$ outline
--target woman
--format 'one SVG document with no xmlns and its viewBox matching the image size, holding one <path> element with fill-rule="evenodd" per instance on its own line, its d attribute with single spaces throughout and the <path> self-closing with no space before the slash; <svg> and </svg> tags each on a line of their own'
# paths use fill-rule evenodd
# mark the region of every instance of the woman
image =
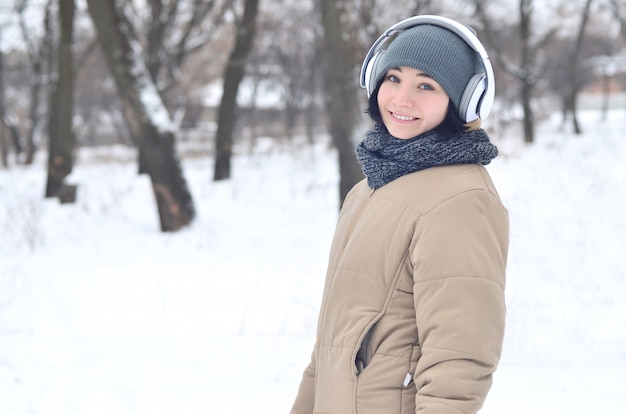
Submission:
<svg viewBox="0 0 626 414">
<path fill-rule="evenodd" d="M 369 113 L 375 124 L 357 148 L 357 155 L 367 179 L 357 184 L 345 199 L 333 239 L 312 359 L 304 373 L 292 414 L 475 413 L 482 407 L 499 361 L 504 333 L 505 311 L 504 287 L 508 242 L 508 215 L 484 166 L 498 154 L 479 122 L 488 114 L 493 98 L 493 72 L 483 47 L 469 29 L 452 20 L 436 16 L 416 16 L 394 25 L 374 44 L 363 65 L 361 82 L 369 93 Z"/>
</svg>

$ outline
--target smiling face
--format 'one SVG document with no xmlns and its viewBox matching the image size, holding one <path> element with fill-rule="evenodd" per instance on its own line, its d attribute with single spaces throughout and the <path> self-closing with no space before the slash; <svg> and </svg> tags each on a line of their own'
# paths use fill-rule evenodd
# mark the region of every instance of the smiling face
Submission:
<svg viewBox="0 0 626 414">
<path fill-rule="evenodd" d="M 379 89 L 377 97 L 378 105 L 382 120 L 390 134 L 399 139 L 409 139 L 434 129 L 445 119 L 449 102 L 449 98 L 445 91 L 436 81 L 420 70 L 405 66 L 397 68 L 392 68 L 386 74 Z"/>
</svg>

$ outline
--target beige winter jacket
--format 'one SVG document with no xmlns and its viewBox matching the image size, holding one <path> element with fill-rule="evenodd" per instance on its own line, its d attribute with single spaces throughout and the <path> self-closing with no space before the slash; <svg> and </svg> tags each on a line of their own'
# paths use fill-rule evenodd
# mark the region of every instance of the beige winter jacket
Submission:
<svg viewBox="0 0 626 414">
<path fill-rule="evenodd" d="M 306 368 L 291 414 L 406 414 L 410 413 L 443 414 L 476 413 L 484 402 L 500 357 L 505 325 L 505 271 L 508 247 L 508 216 L 485 168 L 479 165 L 453 165 L 431 168 L 406 175 L 374 191 L 363 181 L 356 185 L 347 197 L 341 211 L 332 245 L 319 319 L 317 337 L 310 365 Z"/>
</svg>

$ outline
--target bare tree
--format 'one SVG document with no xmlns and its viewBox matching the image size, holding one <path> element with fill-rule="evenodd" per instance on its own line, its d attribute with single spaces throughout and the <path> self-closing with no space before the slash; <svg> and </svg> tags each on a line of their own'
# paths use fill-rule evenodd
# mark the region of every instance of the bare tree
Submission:
<svg viewBox="0 0 626 414">
<path fill-rule="evenodd" d="M 233 135 L 235 123 L 238 90 L 245 73 L 247 60 L 253 44 L 258 6 L 258 0 L 245 0 L 243 17 L 237 25 L 235 43 L 224 71 L 223 82 L 223 93 L 218 112 L 218 126 L 216 137 L 214 176 L 215 181 L 224 180 L 230 178 Z"/>
<path fill-rule="evenodd" d="M 167 91 L 174 89 L 178 82 L 180 70 L 185 62 L 194 52 L 198 51 L 212 40 L 227 10 L 232 7 L 232 1 L 208 0 L 193 0 L 189 2 L 178 0 L 150 0 L 148 4 L 149 10 L 149 18 L 145 28 L 146 36 L 146 64 L 149 72 L 161 93 L 166 105 L 170 109 L 174 107 L 174 103 L 168 104 Z"/>
<path fill-rule="evenodd" d="M 334 145 L 337 149 L 339 158 L 340 181 L 339 186 L 339 200 L 342 205 L 345 197 L 354 184 L 363 178 L 363 174 L 355 156 L 355 146 L 353 139 L 359 104 L 356 93 L 355 70 L 355 58 L 353 50 L 346 44 L 342 26 L 342 10 L 339 3 L 332 0 L 320 0 L 321 19 L 323 28 L 323 53 L 325 64 L 325 79 L 326 111 L 329 121 L 329 131 Z"/>
<path fill-rule="evenodd" d="M 144 28 L 138 30 L 135 36 L 139 38 L 141 32 L 145 32 L 145 59 L 147 68 L 166 108 L 176 123 L 180 124 L 185 117 L 189 107 L 194 105 L 180 86 L 181 69 L 188 58 L 209 43 L 214 38 L 218 26 L 222 23 L 224 15 L 232 6 L 232 1 L 224 0 L 193 0 L 189 1 L 177 0 L 149 0 L 147 5 L 149 9 L 148 18 Z M 144 160 L 144 154 L 140 152 L 140 171 L 145 171 Z M 133 2 L 126 2 L 127 9 L 132 6 Z M 133 24 L 127 22 L 128 27 L 133 28 Z"/>
<path fill-rule="evenodd" d="M 626 38 L 626 7 L 621 0 L 612 0 L 611 2 L 613 10 L 613 14 L 615 18 L 618 22 L 620 26 L 620 30 L 624 38 Z"/>
<path fill-rule="evenodd" d="M 619 29 L 622 37 L 626 40 L 626 6 L 624 5 L 622 0 L 612 0 L 611 5 L 612 3 L 613 14 L 614 18 L 615 18 L 619 25 Z M 605 96 L 606 96 L 608 100 L 608 92 Z M 608 89 L 608 82 L 606 85 Z"/>
<path fill-rule="evenodd" d="M 501 37 L 493 22 L 497 20 L 489 16 L 487 9 L 487 2 L 483 0 L 474 0 L 477 15 L 480 20 L 487 42 L 495 53 L 495 59 L 501 69 L 519 81 L 520 87 L 521 102 L 523 110 L 523 122 L 524 142 L 529 143 L 534 142 L 535 122 L 535 117 L 532 104 L 537 80 L 537 59 L 542 49 L 553 40 L 559 30 L 557 26 L 547 28 L 543 34 L 533 33 L 533 0 L 518 0 L 517 6 L 519 19 L 518 28 L 519 55 L 517 60 L 506 53 L 506 47 L 499 41 Z"/>
<path fill-rule="evenodd" d="M 45 62 L 47 56 L 51 61 L 53 48 L 52 33 L 52 19 L 51 14 L 52 0 L 48 0 L 45 7 L 43 20 L 44 32 L 41 39 L 34 38 L 28 25 L 25 12 L 29 4 L 29 0 L 16 0 L 15 9 L 19 18 L 19 23 L 30 61 L 31 67 L 29 113 L 27 126 L 25 134 L 25 153 L 24 162 L 29 165 L 33 162 L 36 151 L 35 134 L 41 122 L 40 106 L 42 88 L 46 85 L 44 69 Z"/>
<path fill-rule="evenodd" d="M 75 145 L 75 139 L 72 126 L 74 80 L 73 53 L 72 48 L 75 7 L 74 0 L 59 0 L 59 17 L 60 39 L 58 44 L 56 81 L 52 85 L 50 89 L 50 100 L 48 116 L 48 173 L 45 193 L 45 197 L 58 197 L 63 202 L 75 202 L 76 187 L 72 185 L 67 185 L 64 180 L 71 173 L 73 166 L 73 153 Z"/>
<path fill-rule="evenodd" d="M 350 26 L 349 31 L 358 35 L 362 40 L 362 49 L 366 52 L 372 44 L 385 29 L 398 21 L 415 15 L 426 14 L 438 14 L 443 13 L 442 8 L 443 7 L 440 1 L 426 0 L 415 0 L 403 2 L 402 7 L 390 7 L 388 2 L 377 0 L 344 0 L 344 4 L 349 3 L 349 6 L 344 6 L 344 9 L 349 18 Z"/>
<path fill-rule="evenodd" d="M 6 85 L 5 78 L 4 51 L 0 50 L 0 161 L 1 165 L 5 168 L 9 168 L 9 157 L 10 147 L 9 142 L 12 142 L 18 160 L 23 149 L 17 125 L 17 119 L 9 109 L 6 100 Z M 0 42 L 2 39 L 4 26 L 0 23 Z"/>
<path fill-rule="evenodd" d="M 120 9 L 123 2 L 114 0 L 87 0 L 88 10 L 96 29 L 100 45 L 107 60 L 108 66 L 115 83 L 129 129 L 135 138 L 144 157 L 146 173 L 150 176 L 158 210 L 162 231 L 177 231 L 191 222 L 195 214 L 195 209 L 176 153 L 174 132 L 170 117 L 143 60 L 143 50 L 134 35 L 134 31 Z"/>
<path fill-rule="evenodd" d="M 520 64 L 521 70 L 508 71 L 513 74 L 521 81 L 521 88 L 522 104 L 524 111 L 524 118 L 523 122 L 524 128 L 524 142 L 529 143 L 534 142 L 535 117 L 532 108 L 531 101 L 535 85 L 534 66 L 534 61 L 532 57 L 530 40 L 531 34 L 532 4 L 532 0 L 518 0 L 520 22 L 519 29 L 521 45 L 521 55 Z"/>
<path fill-rule="evenodd" d="M 6 137 L 7 128 L 4 128 L 5 110 L 4 82 L 4 54 L 2 50 L 0 50 L 0 160 L 1 164 L 4 168 L 8 168 L 8 141 Z M 0 41 L 2 38 L 2 27 L 0 27 Z"/>
<path fill-rule="evenodd" d="M 581 128 L 578 120 L 577 109 L 577 100 L 580 87 L 578 81 L 579 63 L 583 40 L 589 16 L 589 11 L 592 0 L 586 0 L 581 16 L 581 21 L 579 25 L 575 43 L 568 67 L 569 67 L 568 76 L 570 88 L 568 96 L 568 103 L 567 107 L 572 117 L 573 126 L 575 134 L 581 134 Z"/>
<path fill-rule="evenodd" d="M 309 18 L 314 12 L 314 2 L 287 1 L 279 3 L 266 3 L 257 21 L 257 36 L 248 67 L 247 78 L 253 80 L 261 94 L 263 85 L 272 84 L 281 86 L 280 104 L 284 105 L 283 114 L 285 135 L 289 139 L 293 137 L 297 126 L 303 121 L 309 142 L 314 142 L 316 131 L 320 125 L 321 77 L 321 66 L 319 60 L 321 45 L 319 33 L 319 21 Z"/>
</svg>

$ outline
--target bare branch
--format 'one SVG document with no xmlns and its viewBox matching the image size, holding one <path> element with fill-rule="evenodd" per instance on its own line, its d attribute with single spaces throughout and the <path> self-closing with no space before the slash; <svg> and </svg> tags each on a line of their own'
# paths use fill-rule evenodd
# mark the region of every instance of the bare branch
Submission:
<svg viewBox="0 0 626 414">
<path fill-rule="evenodd" d="M 622 13 L 626 13 L 626 11 L 620 8 L 620 1 L 618 0 L 612 0 L 613 12 L 613 14 L 615 18 L 618 22 L 620 27 L 620 32 L 625 39 L 626 37 L 626 16 L 622 15 Z"/>
</svg>

